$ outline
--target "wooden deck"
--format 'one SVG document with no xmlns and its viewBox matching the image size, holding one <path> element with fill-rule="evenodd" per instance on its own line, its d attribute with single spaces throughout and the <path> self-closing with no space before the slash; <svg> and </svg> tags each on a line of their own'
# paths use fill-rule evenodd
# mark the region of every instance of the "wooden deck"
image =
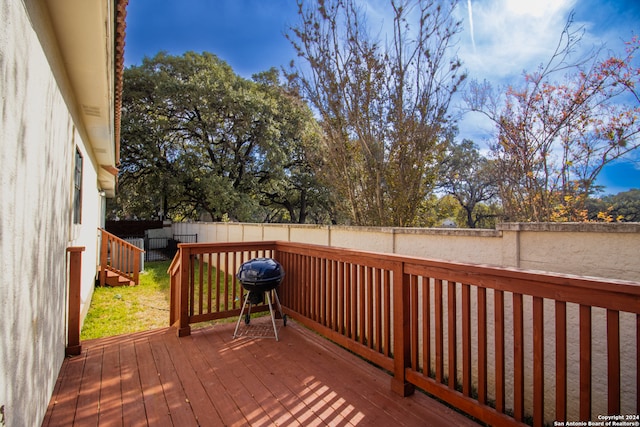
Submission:
<svg viewBox="0 0 640 427">
<path fill-rule="evenodd" d="M 190 337 L 177 338 L 175 329 L 165 329 L 83 342 L 81 355 L 65 359 L 42 426 L 132 425 L 171 426 L 293 426 L 297 425 L 366 426 L 473 426 L 477 424 L 419 392 L 405 399 L 390 392 L 390 376 L 290 320 L 285 328 L 278 320 L 280 339 L 243 337 L 232 339 L 235 324 L 225 324 L 193 330 Z M 242 326 L 244 332 L 273 335 L 269 317 L 252 320 L 249 326 Z"/>
</svg>

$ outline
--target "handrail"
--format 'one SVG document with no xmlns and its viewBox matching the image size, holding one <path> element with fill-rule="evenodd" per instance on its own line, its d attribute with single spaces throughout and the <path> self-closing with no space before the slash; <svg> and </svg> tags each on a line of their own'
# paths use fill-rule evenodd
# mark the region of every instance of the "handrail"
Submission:
<svg viewBox="0 0 640 427">
<path fill-rule="evenodd" d="M 134 245 L 103 229 L 99 229 L 101 234 L 100 266 L 101 266 L 99 278 L 100 286 L 105 286 L 107 279 L 107 270 L 111 271 L 125 278 L 135 285 L 139 285 L 140 255 L 145 251 Z"/>
<path fill-rule="evenodd" d="M 278 292 L 287 315 L 368 360 L 393 373 L 392 390 L 405 396 L 418 387 L 488 424 L 495 425 L 521 425 L 529 416 L 535 426 L 554 421 L 589 420 L 597 414 L 639 413 L 640 403 L 640 283 L 465 264 L 297 243 L 271 242 L 181 244 L 171 266 L 172 324 L 177 324 L 179 335 L 189 335 L 191 323 L 238 315 L 242 292 L 233 274 L 241 262 L 257 256 L 271 256 L 283 264 L 286 274 Z M 550 396 L 544 390 L 556 390 Z"/>
</svg>

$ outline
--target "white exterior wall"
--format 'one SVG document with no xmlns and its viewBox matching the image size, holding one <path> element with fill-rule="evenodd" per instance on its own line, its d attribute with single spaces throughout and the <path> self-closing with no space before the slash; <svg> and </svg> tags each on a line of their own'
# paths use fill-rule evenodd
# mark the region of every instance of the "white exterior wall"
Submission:
<svg viewBox="0 0 640 427">
<path fill-rule="evenodd" d="M 4 426 L 37 426 L 42 421 L 64 357 L 66 341 L 67 297 L 67 246 L 86 246 L 82 259 L 82 311 L 86 312 L 93 288 L 97 255 L 97 229 L 99 225 L 101 198 L 97 185 L 97 166 L 69 107 L 69 86 L 60 70 L 62 61 L 55 49 L 54 37 L 43 4 L 31 3 L 29 15 L 22 1 L 9 1 L 0 3 L 0 194 L 0 271 L 2 275 L 0 286 L 0 407 L 4 414 Z M 73 169 L 76 146 L 83 154 L 83 208 L 81 225 L 72 225 Z"/>
<path fill-rule="evenodd" d="M 81 224 L 72 224 L 69 239 L 68 246 L 78 246 L 85 247 L 82 258 L 81 317 L 81 325 L 84 320 L 89 308 L 96 278 L 100 249 L 99 229 L 103 226 L 102 221 L 103 217 L 102 206 L 104 202 L 104 196 L 98 187 L 97 165 L 92 161 L 91 155 L 76 132 L 74 139 L 83 157 L 82 215 Z M 73 177 L 71 177 L 70 188 L 71 196 L 73 193 Z M 71 207 L 73 202 L 72 197 L 69 201 Z"/>
</svg>

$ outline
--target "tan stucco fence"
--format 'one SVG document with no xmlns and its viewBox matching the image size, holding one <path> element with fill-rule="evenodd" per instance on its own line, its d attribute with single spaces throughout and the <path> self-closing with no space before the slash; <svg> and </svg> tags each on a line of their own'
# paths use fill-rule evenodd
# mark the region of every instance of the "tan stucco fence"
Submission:
<svg viewBox="0 0 640 427">
<path fill-rule="evenodd" d="M 215 223 L 198 222 L 194 223 L 176 223 L 172 224 L 173 234 L 198 234 L 198 242 L 222 242 L 280 240 L 421 257 L 441 260 L 507 267 L 635 281 L 640 283 L 640 223 L 513 223 L 499 224 L 496 230 L 457 229 L 327 226 L 284 224 Z"/>
<path fill-rule="evenodd" d="M 198 242 L 224 242 L 280 240 L 414 256 L 457 262 L 471 263 L 640 282 L 640 223 L 555 223 L 533 224 L 515 223 L 501 224 L 494 230 L 390 228 L 269 224 L 215 223 L 176 223 L 171 226 L 174 234 L 198 234 Z M 592 408 L 594 416 L 607 413 L 606 401 L 607 389 L 607 337 L 606 310 L 594 308 L 592 312 L 592 381 L 593 387 Z M 621 391 L 621 413 L 635 413 L 637 360 L 636 349 L 636 316 L 628 313 L 620 313 Z M 569 333 L 567 337 L 568 420 L 579 420 L 579 338 L 577 333 Z M 545 335 L 545 420 L 554 420 L 555 406 L 555 334 L 551 331 Z M 525 373 L 525 386 L 529 388 L 533 381 L 532 334 L 532 318 L 530 297 L 525 297 Z M 505 363 L 507 403 L 509 408 L 509 396 L 513 396 L 513 352 L 507 352 Z M 574 304 L 567 304 L 567 330 L 574 331 L 579 330 L 579 307 Z M 505 294 L 505 323 L 512 325 L 512 297 Z M 544 301 L 544 320 L 555 317 L 554 301 Z M 508 326 L 505 332 L 505 348 L 513 348 L 513 335 Z M 493 308 L 490 302 L 487 317 L 489 330 L 493 329 Z M 525 413 L 532 413 L 531 395 L 525 403 Z M 494 342 L 488 342 L 489 360 L 493 360 Z M 472 340 L 472 353 L 477 354 L 477 336 Z M 472 324 L 476 323 L 477 310 L 472 310 Z M 489 384 L 493 383 L 494 373 L 489 369 Z M 486 301 L 494 301 L 489 290 Z M 473 374 L 477 377 L 477 366 L 474 362 Z M 458 355 L 462 344 L 458 343 Z"/>
</svg>

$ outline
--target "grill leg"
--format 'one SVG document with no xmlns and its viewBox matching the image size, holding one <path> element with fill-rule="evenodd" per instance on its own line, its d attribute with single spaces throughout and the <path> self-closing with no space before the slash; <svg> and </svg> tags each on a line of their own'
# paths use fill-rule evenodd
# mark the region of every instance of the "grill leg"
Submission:
<svg viewBox="0 0 640 427">
<path fill-rule="evenodd" d="M 276 304 L 281 317 L 282 319 L 286 318 L 283 316 L 285 316 L 282 309 L 277 292 L 274 289 L 273 293 Z M 286 324 L 285 325 L 286 327 Z"/>
<path fill-rule="evenodd" d="M 274 290 L 273 293 L 276 303 L 278 307 L 279 312 L 283 322 L 283 326 L 286 327 L 287 325 L 287 315 L 285 314 L 284 313 L 278 297 L 277 291 Z"/>
<path fill-rule="evenodd" d="M 273 307 L 272 308 L 271 295 L 270 297 L 271 292 L 266 292 L 267 299 L 272 322 L 276 341 L 278 341 L 279 340 L 275 320 L 275 313 Z"/>
<path fill-rule="evenodd" d="M 249 325 L 250 319 L 252 304 L 250 300 L 248 306 L 247 310 L 247 314 L 245 316 L 245 323 Z M 248 298 L 248 295 L 247 296 Z"/>
<path fill-rule="evenodd" d="M 240 325 L 241 319 L 242 321 L 244 311 L 248 301 L 249 296 L 249 292 L 247 292 L 244 301 L 236 326 L 233 337 L 234 339 L 237 337 L 237 333 Z"/>
</svg>

